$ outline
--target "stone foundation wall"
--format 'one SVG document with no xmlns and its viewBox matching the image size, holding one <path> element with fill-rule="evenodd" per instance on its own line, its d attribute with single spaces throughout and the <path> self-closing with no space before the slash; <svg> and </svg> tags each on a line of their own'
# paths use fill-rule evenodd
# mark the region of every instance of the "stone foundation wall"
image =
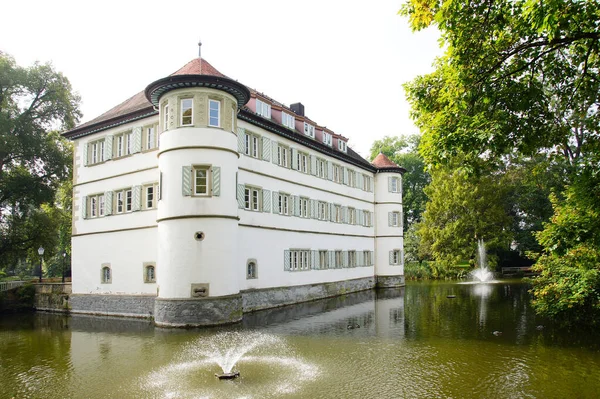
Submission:
<svg viewBox="0 0 600 399">
<path fill-rule="evenodd" d="M 272 288 L 256 290 L 247 290 L 242 292 L 243 304 L 243 311 L 248 312 L 305 302 L 331 297 L 337 296 L 349 293 L 371 289 L 375 287 L 375 277 L 364 278 L 344 281 L 297 286 Z"/>
<path fill-rule="evenodd" d="M 36 291 L 34 305 L 36 310 L 56 312 L 67 313 L 69 312 L 71 307 L 70 300 L 72 289 L 71 283 L 39 283 L 35 285 Z"/>
<path fill-rule="evenodd" d="M 233 323 L 241 321 L 242 317 L 242 299 L 241 295 L 229 295 L 231 296 L 201 298 L 171 299 L 157 298 L 155 302 L 155 323 L 157 326 L 170 327 L 190 327 L 219 325 Z"/>
<path fill-rule="evenodd" d="M 377 287 L 379 288 L 400 287 L 405 285 L 405 279 L 404 275 L 399 275 L 395 276 L 377 276 Z"/>
<path fill-rule="evenodd" d="M 127 317 L 150 318 L 154 316 L 154 304 L 156 296 L 152 295 L 118 295 L 78 294 L 73 294 L 70 298 L 70 305 L 72 313 L 99 315 L 122 316 Z"/>
</svg>

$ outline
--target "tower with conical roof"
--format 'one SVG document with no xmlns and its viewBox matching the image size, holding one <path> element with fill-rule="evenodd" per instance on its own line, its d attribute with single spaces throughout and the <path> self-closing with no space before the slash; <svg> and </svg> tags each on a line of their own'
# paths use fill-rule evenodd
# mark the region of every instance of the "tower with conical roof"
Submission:
<svg viewBox="0 0 600 399">
<path fill-rule="evenodd" d="M 238 215 L 235 185 L 221 182 L 235 183 L 238 171 L 238 143 L 236 131 L 238 109 L 248 102 L 250 94 L 245 86 L 224 76 L 202 58 L 196 58 L 173 74 L 150 84 L 145 91 L 146 97 L 159 111 L 159 128 L 161 132 L 158 159 L 161 187 L 161 199 L 158 205 L 158 264 L 162 267 L 159 279 L 160 290 L 156 299 L 154 317 L 157 325 L 174 326 L 219 324 L 240 321 L 242 316 L 242 300 L 235 266 L 238 247 Z"/>
<path fill-rule="evenodd" d="M 381 152 L 371 163 L 378 169 L 375 178 L 375 213 L 376 217 L 375 230 L 375 273 L 378 287 L 391 287 L 404 285 L 403 217 L 402 190 L 402 174 L 406 171 L 393 162 Z"/>
</svg>

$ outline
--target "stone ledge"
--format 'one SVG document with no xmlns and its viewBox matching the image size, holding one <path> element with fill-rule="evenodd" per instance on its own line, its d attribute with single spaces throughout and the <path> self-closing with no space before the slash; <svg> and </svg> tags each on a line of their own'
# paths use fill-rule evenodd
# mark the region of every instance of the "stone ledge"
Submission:
<svg viewBox="0 0 600 399">
<path fill-rule="evenodd" d="M 238 294 L 220 297 L 194 298 L 183 299 L 179 298 L 171 299 L 156 298 L 154 303 L 155 325 L 162 327 L 195 327 L 219 325 L 235 323 L 242 320 L 242 296 Z"/>
<path fill-rule="evenodd" d="M 70 307 L 72 313 L 97 315 L 103 315 L 127 317 L 153 317 L 154 303 L 156 296 L 152 295 L 118 295 L 96 294 L 72 294 L 70 297 Z"/>
<path fill-rule="evenodd" d="M 377 276 L 377 288 L 383 288 L 400 287 L 405 286 L 405 279 L 404 275 L 395 275 L 391 276 Z"/>
</svg>

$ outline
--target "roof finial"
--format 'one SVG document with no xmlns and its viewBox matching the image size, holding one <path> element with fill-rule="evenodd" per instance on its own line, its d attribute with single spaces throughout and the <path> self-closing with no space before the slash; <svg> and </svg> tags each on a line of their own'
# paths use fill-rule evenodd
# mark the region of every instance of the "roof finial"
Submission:
<svg viewBox="0 0 600 399">
<path fill-rule="evenodd" d="M 199 39 L 198 45 L 199 49 L 198 52 L 200 58 L 201 56 L 201 48 L 202 44 L 200 40 Z"/>
</svg>

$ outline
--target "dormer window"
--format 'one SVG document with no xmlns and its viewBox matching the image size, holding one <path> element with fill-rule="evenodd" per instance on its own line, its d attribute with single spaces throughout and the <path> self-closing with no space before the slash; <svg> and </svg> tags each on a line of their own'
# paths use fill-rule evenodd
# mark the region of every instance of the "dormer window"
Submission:
<svg viewBox="0 0 600 399">
<path fill-rule="evenodd" d="M 305 122 L 304 123 L 304 133 L 305 135 L 310 137 L 313 138 L 315 137 L 315 127 L 312 125 Z"/>
<path fill-rule="evenodd" d="M 338 139 L 338 147 L 339 151 L 346 152 L 347 152 L 347 144 L 346 142 L 341 140 L 342 139 Z"/>
<path fill-rule="evenodd" d="M 323 131 L 323 143 L 331 147 L 333 142 L 333 136 L 330 134 Z"/>
<path fill-rule="evenodd" d="M 256 114 L 257 114 L 268 119 L 271 119 L 271 105 L 257 99 L 256 102 Z"/>
<path fill-rule="evenodd" d="M 295 130 L 295 118 L 291 115 L 287 114 L 284 112 L 282 112 L 282 124 L 286 127 L 293 130 L 294 128 Z"/>
</svg>

